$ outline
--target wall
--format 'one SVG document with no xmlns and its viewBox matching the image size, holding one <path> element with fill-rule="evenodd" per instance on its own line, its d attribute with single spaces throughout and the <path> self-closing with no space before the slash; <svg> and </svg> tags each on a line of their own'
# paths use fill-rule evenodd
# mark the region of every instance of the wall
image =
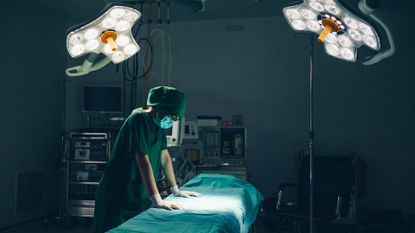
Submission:
<svg viewBox="0 0 415 233">
<path fill-rule="evenodd" d="M 350 64 L 335 64 L 326 57 L 318 59 L 318 68 L 326 65 L 331 68 L 325 73 L 323 69 L 319 68 L 316 75 L 318 79 L 317 86 L 317 102 L 316 111 L 319 116 L 316 120 L 318 134 L 317 147 L 322 153 L 329 154 L 352 150 L 360 154 L 368 163 L 368 184 L 365 205 L 375 208 L 395 208 L 402 209 L 409 213 L 415 213 L 415 203 L 412 199 L 415 193 L 415 184 L 409 180 L 415 176 L 413 166 L 415 159 L 414 155 L 415 147 L 413 133 L 415 129 L 415 110 L 414 106 L 415 94 L 412 89 L 415 83 L 412 77 L 414 62 L 411 57 L 415 51 L 410 38 L 414 35 L 399 21 L 408 17 L 408 11 L 403 10 L 391 12 L 383 12 L 381 16 L 389 26 L 395 38 L 396 48 L 396 55 L 373 66 L 366 66 Z"/>
<path fill-rule="evenodd" d="M 267 196 L 275 195 L 277 187 L 283 181 L 296 181 L 297 156 L 306 146 L 308 134 L 308 56 L 309 34 L 294 34 L 282 17 L 273 17 L 172 23 L 169 29 L 172 40 L 172 85 L 185 91 L 188 96 L 187 120 L 195 120 L 197 115 L 220 115 L 225 119 L 230 119 L 232 114 L 242 114 L 248 131 L 249 163 L 252 183 Z M 393 30 L 397 41 L 397 52 L 395 56 L 376 65 L 367 67 L 360 64 L 349 63 L 331 58 L 323 52 L 321 46 L 315 43 L 315 132 L 315 150 L 317 154 L 342 155 L 355 152 L 368 162 L 367 194 L 362 205 L 373 208 L 397 208 L 409 213 L 415 213 L 415 203 L 411 200 L 415 193 L 415 185 L 408 181 L 414 174 L 413 139 L 415 110 L 413 106 L 414 94 L 412 87 L 415 82 L 410 75 L 413 62 L 410 58 L 414 50 L 409 41 L 410 33 L 394 19 L 397 14 L 409 21 L 408 11 L 396 12 L 387 12 L 382 15 Z M 111 83 L 105 77 L 115 80 L 120 77 L 114 74 L 114 65 L 79 82 Z M 161 78 L 154 76 L 145 82 L 140 80 L 139 89 L 163 84 Z M 80 116 L 75 106 L 69 114 L 67 128 L 77 127 L 75 118 Z M 79 96 L 74 87 L 66 96 Z M 156 71 L 160 74 L 160 60 L 155 63 Z M 80 102 L 75 100 L 73 106 Z M 155 46 L 160 48 L 160 42 Z"/>
<path fill-rule="evenodd" d="M 232 114 L 243 114 L 248 132 L 249 162 L 253 183 L 267 196 L 275 195 L 278 184 L 284 181 L 296 179 L 296 159 L 299 152 L 305 148 L 308 135 L 308 57 L 309 35 L 299 34 L 295 35 L 282 17 L 269 18 L 243 19 L 175 23 L 170 29 L 173 42 L 173 50 L 172 73 L 173 85 L 184 90 L 189 95 L 188 118 L 195 120 L 197 115 L 220 115 L 226 119 L 230 119 Z M 415 203 L 411 200 L 415 193 L 415 184 L 409 181 L 415 174 L 413 167 L 415 146 L 413 140 L 415 110 L 414 105 L 415 94 L 412 90 L 415 80 L 411 77 L 413 62 L 410 55 L 415 52 L 410 42 L 410 32 L 393 19 L 395 15 L 409 17 L 407 12 L 387 12 L 382 15 L 391 28 L 396 37 L 397 51 L 394 57 L 372 66 L 343 62 L 327 56 L 322 50 L 321 46 L 315 43 L 315 150 L 317 154 L 332 155 L 345 155 L 355 152 L 368 162 L 367 193 L 362 205 L 372 208 L 397 208 L 409 213 L 415 213 Z M 227 31 L 228 26 L 238 25 L 244 27 L 244 31 Z M 161 84 L 160 79 L 155 79 L 153 85 Z"/>
<path fill-rule="evenodd" d="M 251 173 L 252 182 L 267 196 L 273 195 L 279 183 L 286 180 L 294 179 L 294 158 L 299 151 L 303 149 L 307 133 L 307 68 L 307 37 L 299 35 L 296 39 L 297 45 L 287 49 L 292 42 L 292 35 L 284 26 L 283 18 L 264 18 L 260 19 L 242 19 L 223 21 L 189 22 L 174 25 L 172 32 L 174 44 L 173 77 L 173 85 L 183 89 L 189 95 L 188 118 L 195 120 L 197 115 L 220 115 L 225 119 L 231 119 L 231 114 L 242 114 L 244 118 L 244 123 L 248 130 L 249 166 Z M 244 31 L 227 31 L 226 27 L 240 25 L 244 27 Z"/>
<path fill-rule="evenodd" d="M 62 126 L 62 97 L 65 60 L 64 59 L 64 39 L 66 26 L 57 15 L 47 12 L 33 4 L 20 1 L 10 1 L 6 4 L 2 4 L 0 11 L 3 20 L 2 47 L 2 53 L 0 65 L 0 104 L 1 108 L 0 121 L 1 134 L 0 147 L 1 152 L 0 161 L 0 228 L 17 223 L 55 211 L 58 207 L 58 186 L 56 161 L 59 157 L 60 130 Z M 29 190 L 34 195 L 39 192 L 41 196 L 39 208 L 16 215 L 17 197 L 17 175 L 32 172 L 41 174 L 41 178 L 33 185 L 37 188 Z M 39 186 L 43 182 L 43 187 Z"/>
</svg>

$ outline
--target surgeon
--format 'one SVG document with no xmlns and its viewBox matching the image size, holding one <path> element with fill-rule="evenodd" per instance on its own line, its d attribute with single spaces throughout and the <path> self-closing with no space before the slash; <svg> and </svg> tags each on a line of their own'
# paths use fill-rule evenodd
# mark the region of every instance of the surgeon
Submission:
<svg viewBox="0 0 415 233">
<path fill-rule="evenodd" d="M 173 194 L 182 197 L 199 197 L 199 193 L 181 190 L 177 187 L 171 158 L 167 149 L 167 142 L 164 130 L 172 127 L 174 121 L 184 116 L 186 105 L 186 95 L 181 91 L 171 87 L 162 86 L 153 88 L 149 91 L 147 102 L 148 107 L 135 109 L 122 126 L 115 141 L 106 169 L 97 188 L 93 233 L 103 233 L 119 225 L 150 207 L 163 208 L 169 210 L 183 209 L 179 204 L 162 200 L 157 189 L 156 182 L 160 164 L 165 174 Z"/>
</svg>

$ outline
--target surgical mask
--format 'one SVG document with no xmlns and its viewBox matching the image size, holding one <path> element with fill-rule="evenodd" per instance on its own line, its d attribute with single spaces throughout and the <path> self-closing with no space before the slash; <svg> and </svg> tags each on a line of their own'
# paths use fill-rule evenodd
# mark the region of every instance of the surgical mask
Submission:
<svg viewBox="0 0 415 233">
<path fill-rule="evenodd" d="M 164 129 L 167 129 L 172 127 L 173 125 L 173 121 L 170 117 L 166 116 L 160 121 L 160 127 Z"/>
<path fill-rule="evenodd" d="M 158 113 L 155 118 L 153 118 L 155 124 L 164 129 L 167 129 L 172 127 L 173 125 L 173 121 L 170 117 L 166 116 L 162 119 L 160 120 Z"/>
</svg>

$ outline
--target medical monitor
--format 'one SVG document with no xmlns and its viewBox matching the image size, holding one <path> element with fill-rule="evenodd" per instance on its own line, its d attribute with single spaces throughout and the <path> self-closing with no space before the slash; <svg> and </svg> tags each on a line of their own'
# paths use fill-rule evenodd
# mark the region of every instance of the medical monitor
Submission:
<svg viewBox="0 0 415 233">
<path fill-rule="evenodd" d="M 82 111 L 88 113 L 122 113 L 122 86 L 83 86 L 83 100 Z"/>
<path fill-rule="evenodd" d="M 170 128 L 165 130 L 166 135 L 167 139 L 167 145 L 168 147 L 177 146 L 181 145 L 184 133 L 184 125 L 185 121 L 184 117 L 174 122 L 173 121 L 173 126 Z"/>
</svg>

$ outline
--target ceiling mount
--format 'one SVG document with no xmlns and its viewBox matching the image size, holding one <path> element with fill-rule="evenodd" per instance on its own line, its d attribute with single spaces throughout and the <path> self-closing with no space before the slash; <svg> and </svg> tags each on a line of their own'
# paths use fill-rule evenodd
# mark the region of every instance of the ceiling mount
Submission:
<svg viewBox="0 0 415 233">
<path fill-rule="evenodd" d="M 206 0 L 156 0 L 105 0 L 106 3 L 122 3 L 131 5 L 144 4 L 168 3 L 176 3 L 184 7 L 189 8 L 195 12 L 203 12 L 205 9 L 205 4 Z"/>
</svg>

